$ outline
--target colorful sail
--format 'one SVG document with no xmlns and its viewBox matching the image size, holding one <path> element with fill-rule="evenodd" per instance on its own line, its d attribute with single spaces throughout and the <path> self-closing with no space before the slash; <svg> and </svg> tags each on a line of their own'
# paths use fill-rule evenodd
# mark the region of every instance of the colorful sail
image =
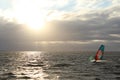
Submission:
<svg viewBox="0 0 120 80">
<path fill-rule="evenodd" d="M 101 45 L 98 50 L 95 56 L 95 60 L 102 60 L 104 52 L 104 45 Z"/>
</svg>

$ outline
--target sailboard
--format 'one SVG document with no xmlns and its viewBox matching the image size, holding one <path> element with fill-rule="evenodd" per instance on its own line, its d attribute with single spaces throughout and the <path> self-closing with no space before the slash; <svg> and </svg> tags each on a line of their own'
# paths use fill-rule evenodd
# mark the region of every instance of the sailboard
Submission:
<svg viewBox="0 0 120 80">
<path fill-rule="evenodd" d="M 103 60 L 104 52 L 105 46 L 103 45 L 101 45 L 96 53 L 94 57 L 91 57 L 89 58 L 91 62 L 105 62 L 105 60 Z"/>
</svg>

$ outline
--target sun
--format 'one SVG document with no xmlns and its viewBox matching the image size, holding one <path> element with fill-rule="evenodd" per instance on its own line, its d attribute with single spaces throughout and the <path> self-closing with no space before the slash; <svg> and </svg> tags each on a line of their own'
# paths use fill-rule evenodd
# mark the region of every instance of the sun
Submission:
<svg viewBox="0 0 120 80">
<path fill-rule="evenodd" d="M 45 23 L 46 22 L 42 21 L 37 20 L 39 21 L 36 20 L 36 22 L 29 21 L 31 22 L 26 23 L 30 29 L 35 30 L 39 30 L 43 28 Z"/>
<path fill-rule="evenodd" d="M 18 23 L 27 25 L 30 29 L 37 30 L 42 29 L 44 27 L 45 21 L 45 15 L 44 10 L 43 12 L 37 4 L 39 2 L 35 2 L 35 0 L 14 0 L 13 4 L 14 8 L 14 16 Z"/>
<path fill-rule="evenodd" d="M 29 19 L 26 19 L 26 21 L 22 22 L 28 26 L 28 28 L 29 28 L 33 30 L 40 30 L 44 28 L 45 22 L 44 18 L 43 18 L 39 16 L 41 18 L 37 18 L 39 17 L 33 15 L 33 17 Z M 23 18 L 23 20 L 24 20 L 24 19 Z"/>
</svg>

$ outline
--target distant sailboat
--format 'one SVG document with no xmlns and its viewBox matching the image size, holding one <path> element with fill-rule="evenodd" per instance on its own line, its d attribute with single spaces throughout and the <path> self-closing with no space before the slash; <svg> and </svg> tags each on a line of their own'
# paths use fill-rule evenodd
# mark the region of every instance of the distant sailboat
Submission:
<svg viewBox="0 0 120 80">
<path fill-rule="evenodd" d="M 104 62 L 106 60 L 103 60 L 104 50 L 105 46 L 103 45 L 101 45 L 96 53 L 97 54 L 93 57 L 90 57 L 90 61 L 93 62 Z"/>
</svg>

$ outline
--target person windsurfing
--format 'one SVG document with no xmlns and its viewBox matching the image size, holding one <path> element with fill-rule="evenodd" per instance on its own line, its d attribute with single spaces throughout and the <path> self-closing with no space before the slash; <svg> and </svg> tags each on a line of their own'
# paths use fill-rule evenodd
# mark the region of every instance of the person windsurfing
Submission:
<svg viewBox="0 0 120 80">
<path fill-rule="evenodd" d="M 93 62 L 96 62 L 103 59 L 104 50 L 105 46 L 103 45 L 101 45 L 96 53 L 96 54 L 93 58 L 95 59 L 92 59 L 92 57 L 89 59 Z"/>
</svg>

